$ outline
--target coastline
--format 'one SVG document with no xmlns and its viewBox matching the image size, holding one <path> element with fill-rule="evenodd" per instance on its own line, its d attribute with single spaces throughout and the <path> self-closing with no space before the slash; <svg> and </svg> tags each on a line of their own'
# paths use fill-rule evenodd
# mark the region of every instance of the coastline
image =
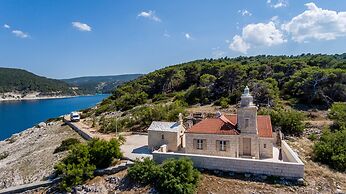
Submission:
<svg viewBox="0 0 346 194">
<path fill-rule="evenodd" d="M 35 97 L 31 97 L 15 98 L 0 98 L 0 102 L 4 102 L 17 101 L 26 101 L 37 100 L 54 99 L 59 99 L 68 98 L 79 97 L 80 95 L 76 96 L 45 96 Z M 87 96 L 86 94 L 85 96 Z"/>
<path fill-rule="evenodd" d="M 90 96 L 95 96 L 92 94 L 88 94 L 84 95 L 80 95 L 68 96 L 63 95 L 65 96 L 28 96 L 20 98 L 8 98 L 10 97 L 4 98 L 0 98 L 0 103 L 4 102 L 21 101 L 30 101 L 41 100 L 58 99 L 73 98 L 77 97 Z M 98 95 L 100 94 L 96 94 L 94 95 Z"/>
</svg>

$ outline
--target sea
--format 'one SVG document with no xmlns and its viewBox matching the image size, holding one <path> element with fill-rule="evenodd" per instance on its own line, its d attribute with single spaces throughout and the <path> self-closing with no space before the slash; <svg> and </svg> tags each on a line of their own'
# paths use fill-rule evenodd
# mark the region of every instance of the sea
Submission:
<svg viewBox="0 0 346 194">
<path fill-rule="evenodd" d="M 95 106 L 96 104 L 100 102 L 104 99 L 110 95 L 107 94 L 98 94 L 100 95 L 88 96 L 82 96 L 67 98 L 47 99 L 37 100 L 33 100 L 11 101 L 0 102 L 0 141 L 10 137 L 14 134 L 20 132 L 50 118 L 55 118 L 68 113 L 75 111 L 84 109 Z"/>
</svg>

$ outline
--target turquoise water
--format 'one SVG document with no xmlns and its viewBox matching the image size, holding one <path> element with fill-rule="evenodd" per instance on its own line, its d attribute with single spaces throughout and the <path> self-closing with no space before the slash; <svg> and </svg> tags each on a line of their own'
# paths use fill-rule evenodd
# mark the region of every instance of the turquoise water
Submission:
<svg viewBox="0 0 346 194">
<path fill-rule="evenodd" d="M 72 111 L 79 110 L 94 106 L 109 95 L 96 95 L 94 96 L 85 96 L 69 98 L 59 99 L 34 100 L 26 101 L 16 101 L 0 102 L 0 140 L 3 140 L 9 137 L 13 134 L 22 131 L 50 118 L 54 118 L 71 112 Z"/>
</svg>

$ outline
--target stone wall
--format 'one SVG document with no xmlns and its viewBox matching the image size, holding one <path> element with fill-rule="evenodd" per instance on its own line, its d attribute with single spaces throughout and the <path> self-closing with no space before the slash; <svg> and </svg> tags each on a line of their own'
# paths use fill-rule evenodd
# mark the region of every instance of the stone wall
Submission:
<svg viewBox="0 0 346 194">
<path fill-rule="evenodd" d="M 212 155 L 220 156 L 237 157 L 238 155 L 238 138 L 237 136 L 225 135 L 207 134 L 203 134 L 185 133 L 186 141 L 185 153 L 195 154 L 199 154 Z M 195 146 L 194 140 L 198 140 L 196 139 L 204 139 L 206 142 L 202 150 L 198 149 L 196 149 L 196 144 Z M 226 151 L 220 151 L 218 146 L 217 145 L 217 141 L 221 141 L 219 140 L 223 140 L 227 141 L 226 146 Z"/>
<path fill-rule="evenodd" d="M 259 149 L 260 157 L 261 159 L 266 158 L 273 158 L 273 138 L 259 138 Z"/>
<path fill-rule="evenodd" d="M 74 123 L 67 120 L 64 118 L 64 122 L 68 125 L 75 131 L 83 138 L 86 140 L 91 140 L 92 138 L 91 136 L 80 129 L 75 125 L 73 124 Z"/>
<path fill-rule="evenodd" d="M 198 168 L 202 168 L 211 170 L 232 171 L 232 172 L 247 173 L 261 174 L 277 176 L 289 178 L 294 179 L 303 178 L 304 174 L 304 165 L 295 153 L 286 144 L 284 149 L 286 150 L 287 157 L 291 162 L 278 161 L 266 160 L 260 160 L 240 158 L 227 157 L 204 155 L 195 154 L 177 153 L 169 152 L 165 153 L 156 151 L 153 152 L 153 158 L 156 162 L 161 163 L 166 159 L 173 158 L 188 157 L 194 162 L 194 166 Z"/>
<path fill-rule="evenodd" d="M 158 148 L 162 145 L 166 144 L 169 151 L 177 151 L 177 150 L 180 145 L 180 141 L 179 134 L 178 132 L 160 131 L 155 131 L 149 130 L 148 133 L 148 147 L 153 150 Z M 163 136 L 163 140 L 162 138 Z"/>
<path fill-rule="evenodd" d="M 281 144 L 283 160 L 289 162 L 293 162 L 302 163 L 302 162 L 298 156 L 289 146 L 285 141 L 281 141 Z"/>
</svg>

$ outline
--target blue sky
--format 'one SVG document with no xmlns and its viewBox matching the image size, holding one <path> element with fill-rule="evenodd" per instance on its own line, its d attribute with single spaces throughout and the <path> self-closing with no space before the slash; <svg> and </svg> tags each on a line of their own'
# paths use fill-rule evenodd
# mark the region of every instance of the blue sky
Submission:
<svg viewBox="0 0 346 194">
<path fill-rule="evenodd" d="M 202 0 L 177 0 L 171 1 L 153 0 L 0 0 L 0 66 L 22 68 L 44 76 L 55 78 L 66 78 L 90 75 L 110 75 L 128 73 L 146 73 L 170 65 L 202 58 L 216 58 L 224 56 L 233 57 L 244 55 L 270 54 L 275 55 L 294 55 L 304 53 L 341 53 L 346 51 L 346 1 L 335 1 L 273 0 Z"/>
</svg>

